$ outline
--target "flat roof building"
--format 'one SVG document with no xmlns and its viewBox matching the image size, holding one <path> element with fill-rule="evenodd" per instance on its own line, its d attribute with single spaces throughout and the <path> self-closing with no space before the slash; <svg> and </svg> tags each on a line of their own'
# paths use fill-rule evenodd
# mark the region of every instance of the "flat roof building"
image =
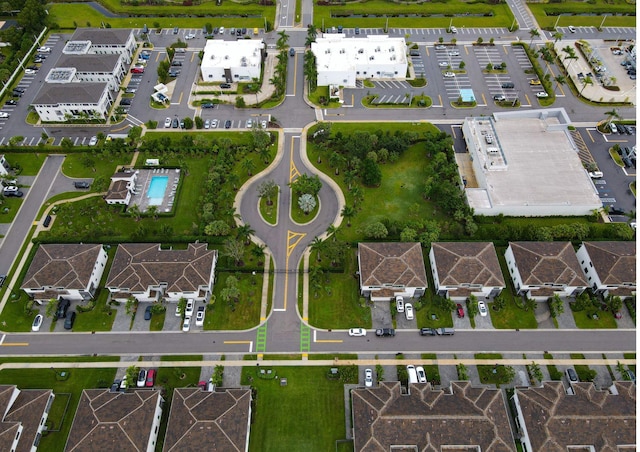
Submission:
<svg viewBox="0 0 640 452">
<path fill-rule="evenodd" d="M 263 57 L 264 43 L 262 40 L 248 39 L 242 39 L 236 41 L 214 40 L 207 40 L 205 47 L 201 65 L 201 75 L 204 82 L 223 82 L 230 83 L 242 81 L 249 81 L 260 78 L 262 61 Z"/>
<path fill-rule="evenodd" d="M 466 186 L 465 191 L 469 206 L 478 214 L 485 215 L 539 216 L 563 215 L 568 216 L 588 215 L 602 206 L 597 190 L 580 160 L 577 148 L 567 128 L 570 121 L 562 108 L 521 112 L 495 113 L 490 117 L 480 117 L 466 118 L 462 129 L 477 186 Z"/>
<path fill-rule="evenodd" d="M 315 56 L 317 67 L 317 86 L 323 86 L 334 85 L 346 87 L 356 87 L 356 80 L 369 79 L 405 79 L 407 71 L 407 47 L 404 38 L 391 37 L 384 35 L 372 35 L 361 38 L 346 38 L 344 34 L 325 34 L 310 45 Z"/>
</svg>

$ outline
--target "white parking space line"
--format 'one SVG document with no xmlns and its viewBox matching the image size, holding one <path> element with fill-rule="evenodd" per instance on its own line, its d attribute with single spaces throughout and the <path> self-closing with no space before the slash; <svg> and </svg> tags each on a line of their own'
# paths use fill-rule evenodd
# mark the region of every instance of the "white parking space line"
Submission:
<svg viewBox="0 0 640 452">
<path fill-rule="evenodd" d="M 74 141 L 74 146 L 77 145 L 79 138 L 80 137 L 76 137 Z"/>
</svg>

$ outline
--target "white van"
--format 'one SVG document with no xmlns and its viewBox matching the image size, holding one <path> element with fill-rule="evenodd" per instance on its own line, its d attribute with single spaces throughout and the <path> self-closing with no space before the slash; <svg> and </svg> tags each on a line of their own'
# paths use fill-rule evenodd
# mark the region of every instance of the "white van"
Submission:
<svg viewBox="0 0 640 452">
<path fill-rule="evenodd" d="M 417 373 L 414 365 L 407 365 L 406 367 L 408 375 L 408 383 L 417 384 L 419 380 L 418 379 Z"/>
</svg>

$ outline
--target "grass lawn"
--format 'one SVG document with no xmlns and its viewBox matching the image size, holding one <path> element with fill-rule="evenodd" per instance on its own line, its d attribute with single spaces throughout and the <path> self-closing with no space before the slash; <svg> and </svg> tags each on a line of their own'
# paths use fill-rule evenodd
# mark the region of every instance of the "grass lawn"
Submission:
<svg viewBox="0 0 640 452">
<path fill-rule="evenodd" d="M 261 274 L 254 276 L 249 273 L 230 273 L 222 272 L 218 274 L 216 283 L 214 289 L 215 302 L 212 308 L 208 308 L 205 317 L 204 330 L 239 330 L 251 328 L 257 326 L 260 320 L 260 314 L 262 291 L 263 278 Z M 225 302 L 220 294 L 225 287 L 227 278 L 232 275 L 238 278 L 238 288 L 240 291 L 240 298 L 238 303 Z"/>
<path fill-rule="evenodd" d="M 258 377 L 256 366 L 243 367 L 241 384 L 246 385 L 251 384 L 256 391 L 253 423 L 251 427 L 249 450 L 262 452 L 277 451 L 323 451 L 334 450 L 336 440 L 345 439 L 344 399 L 343 382 L 339 380 L 329 380 L 326 376 L 330 367 L 291 367 L 270 369 L 280 378 L 266 380 Z M 287 386 L 279 386 L 281 377 L 287 378 Z"/>
<path fill-rule="evenodd" d="M 496 247 L 496 251 L 504 279 L 507 287 L 501 293 L 502 298 L 506 301 L 505 307 L 498 312 L 494 311 L 490 302 L 488 306 L 492 320 L 493 326 L 498 329 L 536 329 L 538 326 L 534 311 L 526 311 L 518 305 L 514 294 L 516 293 L 505 261 L 504 254 L 506 247 Z"/>
<path fill-rule="evenodd" d="M 13 153 L 9 152 L 4 154 L 6 159 L 11 166 L 21 168 L 20 176 L 33 176 L 37 175 L 47 156 L 47 153 Z"/>
<path fill-rule="evenodd" d="M 201 28 L 207 23 L 226 27 L 237 26 L 239 19 L 246 28 L 264 27 L 264 15 L 272 23 L 275 10 L 275 6 L 265 7 L 252 3 L 223 2 L 221 6 L 216 6 L 211 2 L 204 2 L 198 5 L 189 6 L 187 16 L 185 8 L 182 4 L 174 6 L 122 6 L 119 2 L 107 1 L 107 7 L 114 11 L 143 16 L 148 15 L 156 16 L 161 13 L 170 16 L 182 15 L 186 17 L 127 17 L 121 18 L 105 17 L 87 4 L 53 3 L 48 9 L 51 17 L 62 29 L 71 29 L 88 26 L 99 27 L 102 20 L 115 28 L 142 28 L 145 23 L 150 29 L 157 23 L 164 28 L 169 28 L 175 26 L 190 28 Z M 213 12 L 222 15 L 231 15 L 248 14 L 254 17 L 219 17 L 196 17 L 197 13 L 209 15 Z M 152 29 L 150 35 L 156 32 Z"/>
<path fill-rule="evenodd" d="M 38 447 L 42 450 L 55 451 L 63 450 L 83 388 L 108 388 L 115 377 L 115 369 L 63 369 L 69 373 L 69 378 L 60 382 L 56 377 L 56 372 L 62 370 L 41 369 L 37 370 L 31 369 L 8 369 L 0 372 L 0 384 L 16 384 L 21 389 L 39 389 L 48 388 L 52 389 L 56 395 L 49 416 L 48 422 L 52 429 L 60 429 L 60 432 L 52 432 L 43 436 Z M 68 399 L 70 403 L 63 418 L 64 409 Z M 70 398 L 64 397 L 65 392 L 70 394 Z M 48 362 L 56 359 L 46 358 Z"/>
<path fill-rule="evenodd" d="M 440 380 L 439 367 L 438 365 L 424 365 L 423 367 L 428 381 L 434 384 L 440 384 Z M 437 354 L 422 354 L 420 358 L 427 360 L 437 359 Z"/>
<path fill-rule="evenodd" d="M 275 225 L 277 221 L 279 194 L 272 199 L 272 206 L 267 205 L 267 201 L 266 198 L 260 198 L 259 209 L 262 217 L 268 224 Z"/>
<path fill-rule="evenodd" d="M 83 332 L 96 331 L 111 331 L 112 326 L 116 316 L 115 317 L 116 310 L 107 305 L 108 291 L 107 289 L 98 289 L 97 302 L 95 308 L 88 312 L 81 312 L 76 309 L 77 317 L 74 326 L 73 331 Z M 105 279 L 108 274 L 106 271 L 103 276 Z"/>
<path fill-rule="evenodd" d="M 299 224 L 306 224 L 311 222 L 315 218 L 318 213 L 320 205 L 317 195 L 315 198 L 316 202 L 316 206 L 312 211 L 307 214 L 306 215 L 298 205 L 298 201 L 299 197 L 295 194 L 292 194 L 292 202 L 290 207 L 290 211 L 291 217 L 293 221 Z"/>
<path fill-rule="evenodd" d="M 14 219 L 17 214 L 22 203 L 22 198 L 12 197 L 4 197 L 4 199 L 0 201 L 0 223 L 11 223 Z"/>
<path fill-rule="evenodd" d="M 418 310 L 418 306 L 414 304 L 416 320 L 418 328 L 428 327 L 432 328 L 447 327 L 453 327 L 453 319 L 451 311 L 446 310 L 439 307 L 430 299 L 432 294 L 428 289 L 427 294 L 424 299 L 424 304 Z"/>
<path fill-rule="evenodd" d="M 167 311 L 165 309 L 165 311 L 159 314 L 153 314 L 150 321 L 150 331 L 162 331 L 164 324 L 166 316 Z"/>
<path fill-rule="evenodd" d="M 310 360 L 332 360 L 336 358 L 340 360 L 354 360 L 358 359 L 358 354 L 310 354 L 308 358 Z"/>
<path fill-rule="evenodd" d="M 124 153 L 117 156 L 107 155 L 107 153 L 93 155 L 88 152 L 67 154 L 62 166 L 62 171 L 66 176 L 76 178 L 93 178 L 104 177 L 108 180 L 114 173 L 117 166 L 130 164 L 134 153 Z M 73 190 L 72 186 L 68 189 Z"/>
<path fill-rule="evenodd" d="M 603 21 L 603 14 L 607 15 L 604 25 L 606 27 L 636 27 L 636 19 L 635 15 L 621 15 L 613 16 L 612 13 L 631 13 L 635 14 L 635 4 L 619 0 L 615 0 L 609 3 L 602 0 L 595 0 L 593 3 L 570 1 L 555 4 L 547 3 L 532 3 L 529 7 L 541 28 L 552 29 L 556 22 L 558 27 L 567 27 L 568 25 L 579 26 L 586 26 L 599 27 Z M 558 20 L 558 14 L 561 14 L 559 21 Z"/>
<path fill-rule="evenodd" d="M 582 311 L 571 311 L 573 315 L 577 327 L 583 329 L 617 329 L 617 324 L 612 313 L 607 311 L 598 310 L 594 312 L 597 316 L 597 320 L 592 317 L 594 310 L 584 310 Z"/>
<path fill-rule="evenodd" d="M 310 287 L 308 312 L 309 316 L 309 324 L 319 328 L 328 328 L 342 329 L 356 327 L 371 328 L 372 323 L 370 308 L 361 306 L 359 291 L 358 280 L 354 277 L 354 273 L 357 269 L 356 252 L 351 251 L 347 253 L 344 273 L 325 273 L 322 277 L 325 282 L 323 287 L 317 291 L 317 297 L 314 288 Z M 311 253 L 309 266 L 318 265 L 315 253 Z M 298 300 L 300 312 L 302 312 L 302 300 L 299 296 Z"/>
<path fill-rule="evenodd" d="M 562 372 L 559 371 L 555 365 L 546 365 L 547 369 L 550 375 L 550 379 L 553 381 L 560 381 L 562 378 Z M 552 355 L 548 353 L 544 353 L 544 359 L 553 359 Z"/>
<path fill-rule="evenodd" d="M 507 4 L 491 5 L 480 3 L 471 3 L 454 0 L 445 1 L 440 3 L 430 3 L 427 10 L 424 5 L 408 3 L 396 3 L 390 4 L 382 0 L 371 0 L 364 3 L 349 3 L 345 6 L 315 6 L 314 11 L 314 25 L 320 30 L 321 26 L 329 27 L 341 25 L 348 28 L 358 27 L 371 28 L 384 28 L 387 20 L 385 16 L 389 16 L 388 23 L 389 28 L 401 27 L 408 28 L 416 28 L 449 27 L 452 18 L 444 15 L 456 14 L 460 15 L 453 18 L 453 25 L 459 28 L 466 27 L 510 27 L 513 21 L 513 16 Z M 424 14 L 437 15 L 441 17 L 393 17 L 402 14 Z M 332 15 L 349 13 L 366 16 L 361 18 L 341 17 L 332 17 Z M 482 16 L 490 13 L 492 17 Z"/>
</svg>

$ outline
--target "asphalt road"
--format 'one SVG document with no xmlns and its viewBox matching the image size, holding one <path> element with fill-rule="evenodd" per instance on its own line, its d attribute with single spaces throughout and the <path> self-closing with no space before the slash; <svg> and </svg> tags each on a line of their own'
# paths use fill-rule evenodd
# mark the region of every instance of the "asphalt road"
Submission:
<svg viewBox="0 0 640 452">
<path fill-rule="evenodd" d="M 524 353 L 545 351 L 552 353 L 562 353 L 578 351 L 582 353 L 607 353 L 636 352 L 636 331 L 604 330 L 533 330 L 521 331 L 479 330 L 457 331 L 454 336 L 421 337 L 415 330 L 397 332 L 396 338 L 376 338 L 371 330 L 366 337 L 349 337 L 345 331 L 312 333 L 310 353 L 356 353 L 364 355 L 374 355 L 380 353 L 466 353 L 478 350 L 499 353 L 519 352 Z M 255 353 L 255 330 L 245 332 L 155 333 L 76 333 L 72 334 L 58 333 L 14 334 L 2 338 L 1 355 L 121 355 L 211 354 Z M 299 338 L 291 335 L 292 331 L 280 331 L 280 335 L 289 339 L 279 342 L 269 349 L 269 353 L 300 353 Z"/>
<path fill-rule="evenodd" d="M 36 179 L 30 188 L 26 189 L 21 189 L 25 194 L 21 207 L 9 230 L 2 241 L 0 248 L 0 274 L 7 274 L 20 250 L 25 239 L 29 233 L 37 214 L 47 198 L 50 190 L 60 170 L 64 157 L 61 155 L 49 155 L 45 161 Z"/>
</svg>

